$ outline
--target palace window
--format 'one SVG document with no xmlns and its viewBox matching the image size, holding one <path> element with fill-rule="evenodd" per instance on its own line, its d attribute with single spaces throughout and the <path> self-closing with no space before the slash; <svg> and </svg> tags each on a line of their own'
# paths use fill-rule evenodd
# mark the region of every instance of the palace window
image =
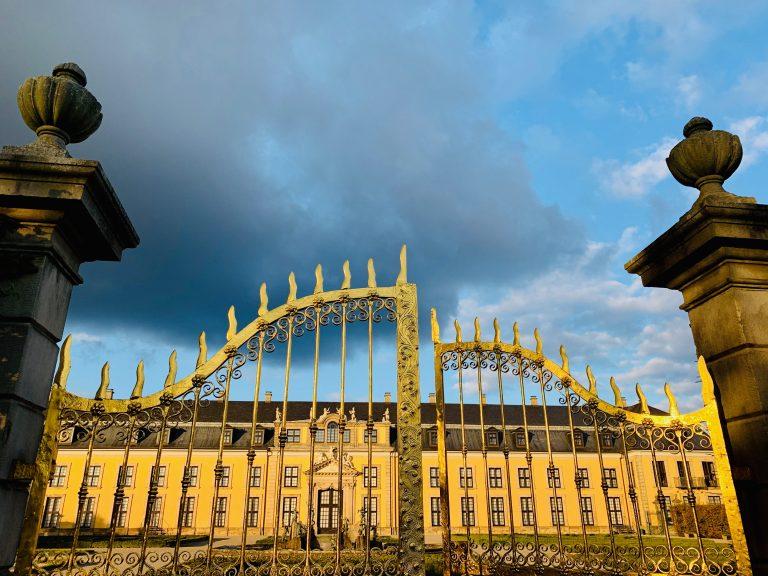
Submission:
<svg viewBox="0 0 768 576">
<path fill-rule="evenodd" d="M 585 437 L 584 433 L 580 430 L 574 430 L 572 434 L 574 447 L 584 447 L 585 443 Z"/>
<path fill-rule="evenodd" d="M 617 472 L 615 468 L 606 468 L 604 471 L 604 479 L 606 483 L 608 488 L 618 488 L 618 483 Z"/>
<path fill-rule="evenodd" d="M 250 468 L 249 477 L 249 487 L 261 487 L 261 482 L 262 470 L 260 466 Z"/>
<path fill-rule="evenodd" d="M 366 466 L 364 469 L 364 487 L 368 487 L 369 483 L 372 488 L 378 487 L 378 467 L 373 467 L 370 469 Z"/>
<path fill-rule="evenodd" d="M 716 474 L 713 462 L 709 461 L 703 461 L 702 466 L 704 477 L 705 485 L 709 488 L 717 487 L 718 485 Z"/>
<path fill-rule="evenodd" d="M 300 443 L 301 439 L 300 438 L 300 429 L 292 429 L 286 429 L 286 443 Z"/>
<path fill-rule="evenodd" d="M 247 513 L 247 527 L 257 527 L 258 523 L 259 503 L 259 498 L 252 496 L 248 498 Z"/>
<path fill-rule="evenodd" d="M 85 529 L 89 529 L 93 528 L 94 520 L 95 516 L 96 502 L 96 496 L 88 496 L 85 500 L 82 511 L 81 522 L 81 527 Z"/>
<path fill-rule="evenodd" d="M 668 479 L 665 465 L 665 461 L 655 461 L 656 469 L 656 477 L 658 487 L 668 487 Z"/>
<path fill-rule="evenodd" d="M 520 497 L 521 505 L 521 510 L 522 522 L 523 526 L 533 526 L 535 518 L 532 497 Z"/>
<path fill-rule="evenodd" d="M 518 448 L 525 448 L 526 444 L 526 438 L 524 430 L 519 430 L 515 432 L 515 446 Z"/>
<path fill-rule="evenodd" d="M 118 482 L 124 487 L 133 487 L 134 470 L 134 466 L 132 465 L 125 466 L 127 467 L 120 466 L 118 472 Z"/>
<path fill-rule="evenodd" d="M 166 480 L 166 472 L 167 470 L 165 465 L 157 467 L 152 466 L 151 473 L 152 477 L 156 479 L 157 485 L 159 487 L 164 487 Z"/>
<path fill-rule="evenodd" d="M 586 526 L 594 526 L 594 517 L 593 512 L 592 501 L 591 497 L 581 497 L 581 505 L 582 523 Z"/>
<path fill-rule="evenodd" d="M 436 488 L 439 487 L 439 469 L 436 467 L 430 467 L 429 471 L 430 483 L 430 487 Z"/>
<path fill-rule="evenodd" d="M 226 523 L 227 506 L 228 502 L 227 497 L 217 497 L 214 515 L 214 526 L 220 528 L 225 527 Z"/>
<path fill-rule="evenodd" d="M 431 429 L 427 432 L 429 432 L 429 443 L 430 447 L 436 447 L 438 443 L 438 431 L 435 429 Z"/>
<path fill-rule="evenodd" d="M 97 487 L 100 485 L 101 471 L 101 465 L 93 465 L 89 466 L 86 477 L 86 482 L 87 486 L 92 487 Z"/>
<path fill-rule="evenodd" d="M 492 526 L 505 526 L 504 500 L 502 497 L 491 497 L 491 504 Z"/>
<path fill-rule="evenodd" d="M 374 444 L 378 442 L 378 436 L 377 432 L 379 432 L 374 428 L 371 432 L 370 436 L 371 438 L 371 443 Z M 368 443 L 368 438 L 369 436 L 368 431 L 366 428 L 364 431 L 363 438 L 364 442 Z"/>
<path fill-rule="evenodd" d="M 231 445 L 233 440 L 233 431 L 231 428 L 227 428 L 224 430 L 223 437 L 223 443 L 226 445 Z"/>
<path fill-rule="evenodd" d="M 556 499 L 555 497 L 550 497 L 551 518 L 553 526 L 562 526 L 565 524 L 564 520 L 564 516 L 563 499 L 559 495 Z"/>
<path fill-rule="evenodd" d="M 298 497 L 294 496 L 284 497 L 282 507 L 282 521 L 281 525 L 284 527 L 290 527 L 294 519 L 295 513 L 297 509 Z"/>
<path fill-rule="evenodd" d="M 486 432 L 486 442 L 489 447 L 497 447 L 499 444 L 499 433 L 495 430 L 491 430 Z"/>
<path fill-rule="evenodd" d="M 325 429 L 320 428 L 315 431 L 315 441 L 321 443 L 325 442 L 326 434 L 326 433 Z"/>
<path fill-rule="evenodd" d="M 298 470 L 298 466 L 286 466 L 284 470 L 284 487 L 298 487 L 298 478 L 299 474 Z"/>
<path fill-rule="evenodd" d="M 721 496 L 719 495 L 709 495 L 708 498 L 708 503 L 712 505 L 718 505 L 722 503 Z"/>
<path fill-rule="evenodd" d="M 150 512 L 149 525 L 150 528 L 161 528 L 162 502 L 162 497 L 157 496 L 154 501 Z"/>
<path fill-rule="evenodd" d="M 334 422 L 330 422 L 327 427 L 327 431 L 326 440 L 330 443 L 334 443 L 338 442 L 338 425 Z"/>
<path fill-rule="evenodd" d="M 611 521 L 613 525 L 619 526 L 623 525 L 623 518 L 621 506 L 620 499 L 619 497 L 608 497 L 607 501 L 608 503 L 608 509 Z"/>
<path fill-rule="evenodd" d="M 370 522 L 370 526 L 378 526 L 377 505 L 377 497 L 372 497 L 370 503 L 370 513 L 371 517 Z M 367 518 L 368 509 L 369 503 L 367 496 L 363 498 L 363 507 Z"/>
<path fill-rule="evenodd" d="M 497 467 L 488 469 L 489 477 L 489 486 L 492 488 L 502 488 L 502 469 Z"/>
<path fill-rule="evenodd" d="M 518 468 L 518 475 L 519 487 L 524 488 L 531 488 L 531 480 L 530 469 L 526 467 L 522 468 Z"/>
<path fill-rule="evenodd" d="M 63 487 L 66 485 L 67 467 L 66 465 L 56 465 L 53 470 L 49 483 L 49 486 L 54 487 Z"/>
<path fill-rule="evenodd" d="M 190 486 L 193 487 L 198 487 L 199 466 L 191 466 L 188 470 L 189 474 Z"/>
<path fill-rule="evenodd" d="M 460 470 L 460 487 L 464 488 L 466 483 L 466 488 L 473 488 L 474 483 L 473 480 L 473 469 L 461 467 Z"/>
<path fill-rule="evenodd" d="M 587 468 L 578 468 L 576 476 L 577 480 L 580 484 L 581 488 L 589 488 L 590 486 L 588 470 Z"/>
<path fill-rule="evenodd" d="M 601 434 L 601 443 L 603 448 L 609 448 L 613 446 L 614 440 L 613 435 L 610 431 L 606 431 Z"/>
<path fill-rule="evenodd" d="M 475 518 L 474 497 L 461 497 L 462 526 L 475 526 Z"/>
<path fill-rule="evenodd" d="M 673 524 L 671 509 L 672 504 L 670 496 L 663 496 L 663 510 L 665 518 L 667 524 Z"/>
<path fill-rule="evenodd" d="M 222 474 L 221 478 L 220 487 L 230 487 L 230 466 L 222 466 Z"/>
<path fill-rule="evenodd" d="M 560 472 L 559 468 L 547 468 L 548 488 L 552 488 L 554 483 L 554 488 L 561 488 L 561 481 Z"/>
<path fill-rule="evenodd" d="M 430 501 L 431 523 L 432 526 L 440 526 L 440 497 L 431 497 Z"/>
<path fill-rule="evenodd" d="M 186 496 L 183 504 L 182 523 L 182 527 L 191 528 L 193 524 L 195 508 L 195 496 Z"/>
<path fill-rule="evenodd" d="M 54 497 L 47 497 L 45 504 L 42 523 L 42 528 L 54 528 L 58 527 L 61 511 L 61 507 L 63 498 L 59 496 Z"/>
<path fill-rule="evenodd" d="M 129 502 L 129 498 L 123 497 L 120 501 L 116 516 L 116 527 L 122 528 L 126 527 L 128 514 Z"/>
<path fill-rule="evenodd" d="M 254 437 L 254 444 L 260 445 L 264 443 L 264 430 L 259 428 L 255 430 L 253 437 Z"/>
</svg>

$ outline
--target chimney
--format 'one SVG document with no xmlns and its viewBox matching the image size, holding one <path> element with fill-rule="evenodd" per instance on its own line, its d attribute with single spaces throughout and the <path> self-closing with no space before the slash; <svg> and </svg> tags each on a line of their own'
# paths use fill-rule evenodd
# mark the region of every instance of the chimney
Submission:
<svg viewBox="0 0 768 576">
<path fill-rule="evenodd" d="M 530 399 L 530 405 L 533 406 L 537 406 L 539 405 L 537 396 L 531 396 Z"/>
<path fill-rule="evenodd" d="M 384 402 L 387 404 L 391 403 L 391 393 L 389 392 L 385 392 L 384 395 Z"/>
<path fill-rule="evenodd" d="M 436 397 L 435 393 L 429 393 L 428 400 L 429 403 L 434 404 L 436 401 Z"/>
<path fill-rule="evenodd" d="M 270 391 L 266 391 L 265 393 L 264 402 L 267 403 L 271 403 L 272 399 L 272 392 Z"/>
<path fill-rule="evenodd" d="M 627 401 L 626 397 L 622 396 L 621 395 L 620 402 L 621 402 L 620 406 L 622 407 L 626 407 L 627 405 Z"/>
</svg>

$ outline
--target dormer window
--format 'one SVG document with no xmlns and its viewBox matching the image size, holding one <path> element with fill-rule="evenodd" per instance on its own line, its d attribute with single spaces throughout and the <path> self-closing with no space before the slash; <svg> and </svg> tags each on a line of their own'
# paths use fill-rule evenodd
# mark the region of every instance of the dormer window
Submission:
<svg viewBox="0 0 768 576">
<path fill-rule="evenodd" d="M 525 448 L 526 444 L 526 438 L 524 429 L 516 431 L 514 436 L 515 442 L 515 446 L 518 448 Z"/>
<path fill-rule="evenodd" d="M 498 432 L 494 429 L 495 430 L 490 430 L 486 432 L 486 442 L 487 446 L 492 447 L 497 447 L 499 444 L 499 436 Z"/>
<path fill-rule="evenodd" d="M 437 429 L 430 429 L 428 439 L 429 437 L 429 445 L 432 447 L 436 447 L 438 443 L 438 433 Z"/>
<path fill-rule="evenodd" d="M 254 444 L 259 445 L 263 444 L 264 442 L 264 430 L 262 429 L 256 429 L 254 433 Z"/>
<path fill-rule="evenodd" d="M 585 434 L 581 430 L 575 429 L 572 434 L 572 438 L 574 447 L 581 448 L 585 447 Z"/>
<path fill-rule="evenodd" d="M 224 431 L 223 435 L 223 439 L 224 445 L 230 445 L 232 444 L 233 434 L 233 430 L 230 428 L 226 428 Z"/>
<path fill-rule="evenodd" d="M 163 434 L 163 438 L 162 442 L 166 445 L 170 443 L 172 429 L 170 428 L 165 428 Z"/>
<path fill-rule="evenodd" d="M 613 446 L 613 436 L 610 431 L 606 431 L 601 434 L 601 443 L 603 448 L 609 448 Z"/>
</svg>

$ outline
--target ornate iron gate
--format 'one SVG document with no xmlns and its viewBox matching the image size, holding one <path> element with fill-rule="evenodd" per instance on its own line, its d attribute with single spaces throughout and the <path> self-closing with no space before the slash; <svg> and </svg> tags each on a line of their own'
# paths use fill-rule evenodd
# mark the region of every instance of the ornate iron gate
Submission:
<svg viewBox="0 0 768 576">
<path fill-rule="evenodd" d="M 298 298 L 293 273 L 289 278 L 290 291 L 286 303 L 269 310 L 265 284 L 261 288 L 261 303 L 257 318 L 239 331 L 233 307 L 229 310 L 226 344 L 209 358 L 204 332 L 200 337 L 198 363 L 193 373 L 178 381 L 175 351 L 170 357 L 168 374 L 162 390 L 145 396 L 143 366 L 139 363 L 135 387 L 129 400 L 112 399 L 109 394 L 109 370 L 106 364 L 98 390 L 93 401 L 65 391 L 70 364 L 70 339 L 65 340 L 52 392 L 23 534 L 15 569 L 18 574 L 67 575 L 203 574 L 207 575 L 424 574 L 424 539 L 421 504 L 421 440 L 416 286 L 407 282 L 405 246 L 400 255 L 400 272 L 394 287 L 378 287 L 372 259 L 368 264 L 367 288 L 352 288 L 348 262 L 344 264 L 342 289 L 326 291 L 320 266 L 316 270 L 314 294 Z M 313 493 L 318 421 L 328 414 L 318 414 L 318 375 L 320 360 L 321 335 L 333 328 L 340 345 L 337 430 L 339 435 L 332 457 L 322 461 L 338 463 L 338 490 L 341 494 L 346 440 L 349 430 L 364 428 L 369 471 L 374 433 L 373 394 L 374 327 L 383 321 L 396 324 L 398 493 L 397 504 L 399 539 L 388 546 L 375 540 L 370 480 L 356 550 L 344 546 L 350 539 L 349 528 L 338 522 L 330 551 L 313 546 L 315 517 Z M 289 439 L 288 419 L 294 341 L 307 334 L 314 335 L 312 398 L 308 411 L 310 452 L 306 483 L 306 509 L 300 514 L 295 500 L 280 498 L 284 486 L 299 486 L 298 476 L 289 476 L 283 465 Z M 232 430 L 227 427 L 233 386 L 249 368 L 254 374 L 251 424 L 246 434 L 248 480 L 242 493 L 243 507 L 242 531 L 226 546 L 216 546 L 216 537 L 228 537 L 221 528 L 228 504 L 219 495 L 230 483 L 229 468 L 224 466 L 225 446 L 232 442 Z M 64 441 L 79 445 L 86 452 L 74 523 L 66 549 L 36 549 L 42 519 L 56 513 L 56 501 L 44 510 L 47 485 L 54 481 L 57 446 Z M 95 470 L 90 463 L 96 449 L 107 446 L 120 451 L 120 464 L 112 500 L 109 527 L 101 545 L 83 543 L 83 527 L 89 528 Z M 210 505 L 209 532 L 196 547 L 183 545 L 183 531 L 191 514 L 190 487 L 198 484 L 198 466 L 192 466 L 196 444 L 212 430 L 216 432 L 209 451 L 213 456 L 214 485 Z M 368 412 L 363 423 L 346 415 L 347 329 L 353 322 L 367 326 L 368 376 Z M 134 472 L 128 462 L 148 445 L 152 445 L 143 526 L 130 548 L 118 547 L 117 530 L 125 513 L 125 490 Z M 180 430 L 186 437 L 186 455 L 178 493 L 178 511 L 174 530 L 158 542 L 159 486 L 165 482 L 164 457 Z M 281 350 L 284 354 L 282 405 L 278 406 L 274 423 L 263 428 L 261 413 L 267 401 L 262 390 L 263 360 Z M 258 451 L 263 450 L 265 432 L 274 434 L 272 447 L 266 449 L 267 474 L 272 459 L 272 489 L 267 493 L 269 482 L 264 481 L 261 517 L 252 491 L 261 484 L 261 467 L 255 475 L 254 462 Z M 268 501 L 273 503 L 273 538 L 268 550 L 254 550 L 247 544 L 248 528 L 259 524 L 263 535 Z M 218 423 L 202 422 L 215 404 Z"/>
<path fill-rule="evenodd" d="M 538 331 L 534 331 L 536 350 L 521 347 L 516 323 L 513 343 L 504 343 L 495 320 L 493 341 L 483 341 L 477 319 L 473 339 L 465 343 L 457 321 L 455 342 L 441 343 L 435 310 L 431 311 L 436 383 L 437 442 L 444 574 L 568 573 L 583 574 L 752 574 L 715 400 L 713 383 L 702 357 L 699 362 L 704 408 L 682 415 L 668 385 L 664 388 L 669 401 L 668 414 L 650 408 L 638 383 L 638 405 L 627 407 L 613 378 L 610 382 L 615 398 L 612 404 L 598 397 L 595 378 L 587 367 L 588 386 L 582 386 L 570 372 L 568 356 L 562 346 L 559 365 L 544 356 Z M 697 490 L 716 487 L 722 496 L 730 540 L 706 538 L 704 512 L 723 512 L 716 500 L 709 508 L 697 500 Z M 693 461 L 707 469 L 699 455 L 711 452 L 715 468 L 701 479 L 692 473 Z M 479 485 L 470 490 L 472 457 L 483 473 Z M 478 511 L 485 514 L 485 522 L 476 527 L 474 500 L 476 494 L 482 502 Z M 675 461 L 679 475 L 671 485 L 665 467 Z M 473 392 L 478 395 L 479 406 L 467 406 L 465 396 Z M 446 394 L 456 389 L 459 405 L 446 404 Z M 458 413 L 458 425 L 449 428 L 448 409 Z M 483 402 L 486 390 L 493 390 L 499 403 Z M 591 470 L 599 475 L 599 487 L 588 479 Z M 681 525 L 687 533 L 683 539 L 674 533 Z M 499 467 L 492 477 L 489 458 Z M 672 500 L 671 492 L 680 495 L 679 505 Z M 446 376 L 455 384 L 452 388 L 445 387 Z M 470 423 L 469 408 L 476 410 Z"/>
</svg>

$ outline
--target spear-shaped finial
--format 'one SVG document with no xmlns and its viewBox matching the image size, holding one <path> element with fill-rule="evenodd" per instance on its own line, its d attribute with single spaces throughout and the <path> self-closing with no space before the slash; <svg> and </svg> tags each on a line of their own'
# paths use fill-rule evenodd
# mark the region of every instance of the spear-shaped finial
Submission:
<svg viewBox="0 0 768 576">
<path fill-rule="evenodd" d="M 680 413 L 677 401 L 672 391 L 671 387 L 669 383 L 665 383 L 664 387 L 664 391 L 669 403 L 669 413 L 671 417 L 675 418 L 680 416 Z"/>
<path fill-rule="evenodd" d="M 288 277 L 289 287 L 289 291 L 287 299 L 287 304 L 296 300 L 297 292 L 297 286 L 294 272 L 291 272 Z"/>
<path fill-rule="evenodd" d="M 235 306 L 230 306 L 227 316 L 228 320 L 228 329 L 226 335 L 227 341 L 231 340 L 237 332 L 237 323 L 235 313 Z"/>
<path fill-rule="evenodd" d="M 373 258 L 369 258 L 368 263 L 367 269 L 368 273 L 368 288 L 375 288 L 377 287 L 375 267 L 374 266 L 374 262 Z"/>
<path fill-rule="evenodd" d="M 396 285 L 401 285 L 407 283 L 407 248 L 404 243 L 400 252 L 400 270 L 398 276 L 396 280 Z"/>
<path fill-rule="evenodd" d="M 206 336 L 204 331 L 202 331 L 199 336 L 198 344 L 199 346 L 199 351 L 197 360 L 196 367 L 199 368 L 206 363 L 207 359 L 207 349 Z"/>
<path fill-rule="evenodd" d="M 105 362 L 102 368 L 101 373 L 101 380 L 100 385 L 98 389 L 94 398 L 96 400 L 102 400 L 106 398 L 110 382 L 110 367 L 109 362 Z"/>
<path fill-rule="evenodd" d="M 588 388 L 589 393 L 593 394 L 593 395 L 597 396 L 596 379 L 591 368 L 588 364 L 586 367 L 586 373 L 589 384 L 589 390 Z"/>
<path fill-rule="evenodd" d="M 462 339 L 462 332 L 461 327 L 458 320 L 456 318 L 454 321 L 454 326 L 456 334 L 456 342 L 460 344 L 463 340 Z"/>
<path fill-rule="evenodd" d="M 259 292 L 260 298 L 260 304 L 258 310 L 258 316 L 262 317 L 266 315 L 268 311 L 268 302 L 267 287 L 266 282 L 262 282 Z"/>
<path fill-rule="evenodd" d="M 431 324 L 431 331 L 433 343 L 438 344 L 440 341 L 440 332 L 436 309 L 432 307 L 430 312 Z"/>
<path fill-rule="evenodd" d="M 543 347 L 540 335 L 538 328 L 534 328 L 534 337 L 536 345 L 535 351 L 537 355 L 542 355 L 543 351 Z"/>
<path fill-rule="evenodd" d="M 351 276 L 349 264 L 349 260 L 345 260 L 343 267 L 343 279 L 341 289 L 349 289 L 351 286 Z"/>
<path fill-rule="evenodd" d="M 136 380 L 135 385 L 130 395 L 130 399 L 134 400 L 142 397 L 143 392 L 143 388 L 145 380 L 144 369 L 144 364 L 143 360 L 140 360 L 137 366 L 136 371 Z"/>
<path fill-rule="evenodd" d="M 614 405 L 617 407 L 623 407 L 623 403 L 620 389 L 619 388 L 614 377 L 611 375 L 609 382 L 614 395 Z"/>
<path fill-rule="evenodd" d="M 478 317 L 475 317 L 474 322 L 474 341 L 476 342 L 480 342 L 482 338 L 481 337 L 481 329 L 479 319 Z"/>
<path fill-rule="evenodd" d="M 497 318 L 494 318 L 493 322 L 494 334 L 494 344 L 498 344 L 501 342 L 501 338 L 500 325 Z"/>
<path fill-rule="evenodd" d="M 650 412 L 647 401 L 646 397 L 639 383 L 636 383 L 635 389 L 640 403 L 640 407 L 641 413 L 646 414 L 650 414 Z"/>
<path fill-rule="evenodd" d="M 697 363 L 698 372 L 702 382 L 702 397 L 704 405 L 707 406 L 715 401 L 715 392 L 713 379 L 709 371 L 705 360 L 703 356 L 699 356 Z"/>
<path fill-rule="evenodd" d="M 564 345 L 560 345 L 560 354 L 562 362 L 562 369 L 565 373 L 569 372 L 569 360 L 568 358 L 566 349 Z"/>
<path fill-rule="evenodd" d="M 167 388 L 173 385 L 175 382 L 177 371 L 177 355 L 176 350 L 173 350 L 169 357 L 169 369 L 163 387 Z"/>
<path fill-rule="evenodd" d="M 323 284 L 324 284 L 323 274 L 322 269 L 322 264 L 317 264 L 315 271 L 315 277 L 316 281 L 313 293 L 316 294 L 323 292 L 324 288 Z"/>
<path fill-rule="evenodd" d="M 58 366 L 56 374 L 54 378 L 54 385 L 61 388 L 66 388 L 66 384 L 68 379 L 71 367 L 70 346 L 71 348 L 71 334 L 64 339 L 60 350 Z"/>
<path fill-rule="evenodd" d="M 513 327 L 513 345 L 518 346 L 520 345 L 520 342 L 519 327 L 517 322 L 514 322 Z"/>
</svg>

